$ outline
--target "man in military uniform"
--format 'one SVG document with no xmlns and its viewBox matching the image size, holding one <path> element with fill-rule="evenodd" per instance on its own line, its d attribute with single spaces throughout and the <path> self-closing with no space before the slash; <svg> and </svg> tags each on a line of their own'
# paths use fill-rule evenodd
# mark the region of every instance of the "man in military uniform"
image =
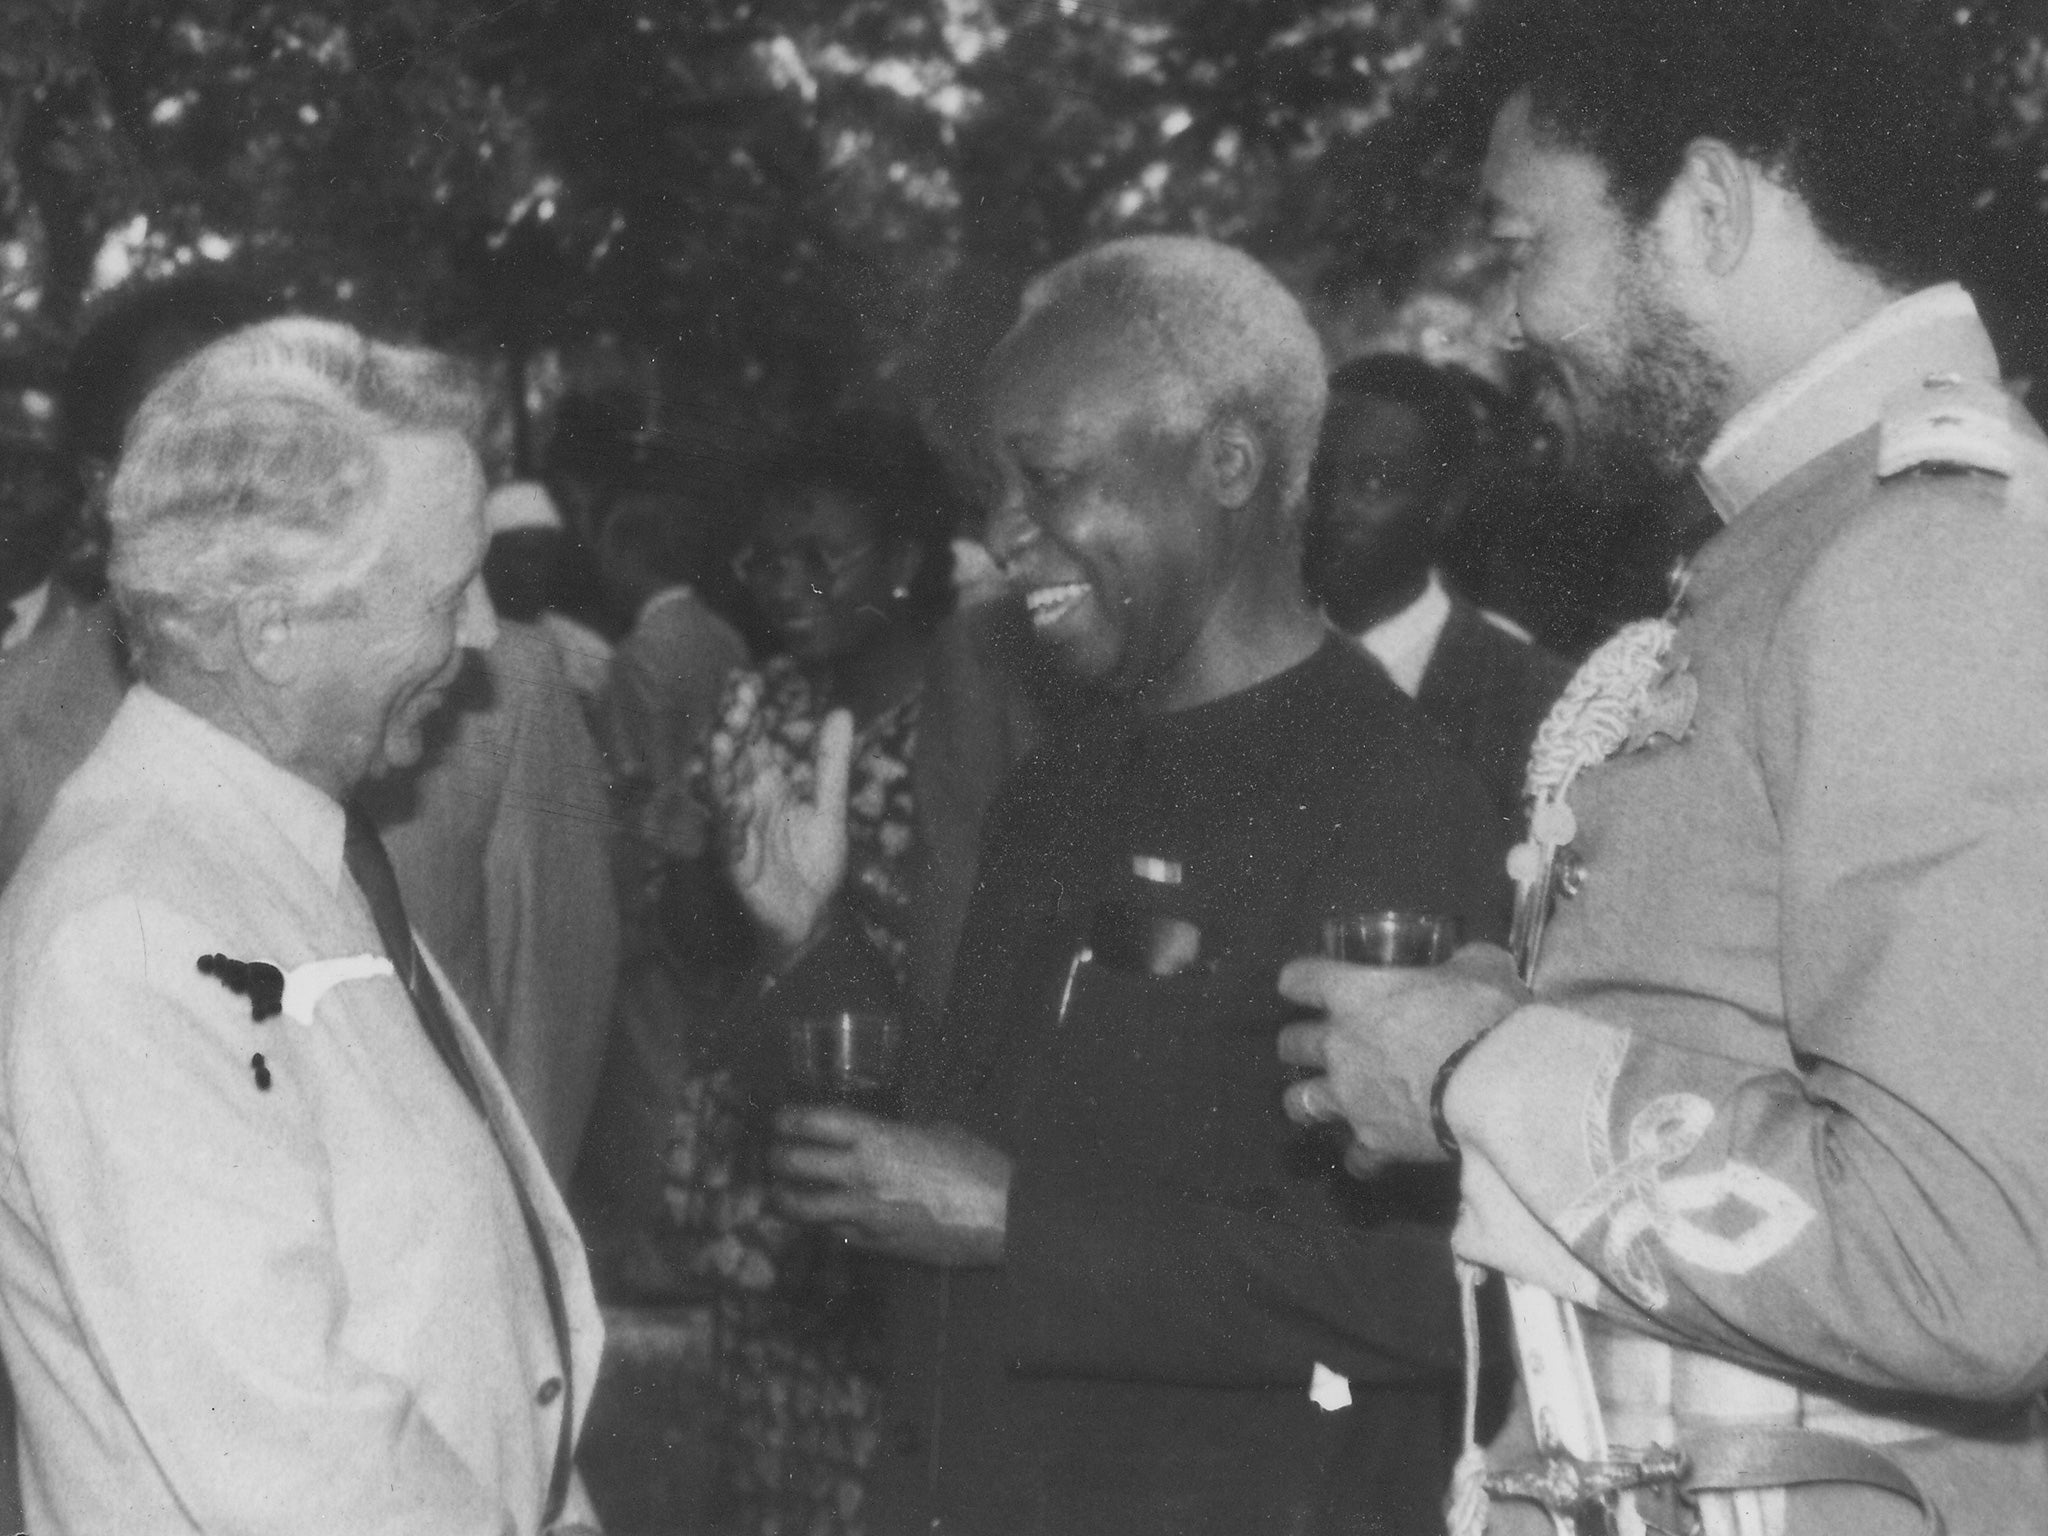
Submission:
<svg viewBox="0 0 2048 1536">
<path fill-rule="evenodd" d="M 2048 445 L 1997 386 L 1997 362 L 1968 296 L 1944 276 L 1942 206 L 1957 187 L 1908 46 L 1864 0 L 1570 0 L 1519 14 L 1503 36 L 1517 83 L 1497 116 L 1484 177 L 1491 232 L 1511 265 L 1512 335 L 1556 364 L 1579 425 L 1609 473 L 1688 469 L 1726 526 L 1700 552 L 1666 622 L 1634 627 L 1587 664 L 1537 741 L 1531 838 L 1518 853 L 1520 955 L 1473 945 L 1436 973 L 1384 973 L 1300 960 L 1281 978 L 1284 993 L 1329 1015 L 1288 1032 L 1282 1054 L 1321 1073 L 1288 1090 L 1298 1118 L 1346 1118 L 1368 1158 L 1463 1157 L 1459 1251 L 1515 1280 L 1527 1403 L 1491 1454 L 1496 1470 L 1538 1448 L 1625 1480 L 1653 1446 L 1684 1453 L 1683 1478 L 1564 1515 L 1579 1528 L 1874 1534 L 1929 1529 L 1936 1512 L 1954 1536 L 2039 1530 L 2048 1506 L 2048 1450 L 2038 1398 L 2048 1373 L 2048 1030 L 2048 949 Z M 1533 1505 L 1494 1499 L 1495 1525 L 1541 1529 Z"/>
</svg>

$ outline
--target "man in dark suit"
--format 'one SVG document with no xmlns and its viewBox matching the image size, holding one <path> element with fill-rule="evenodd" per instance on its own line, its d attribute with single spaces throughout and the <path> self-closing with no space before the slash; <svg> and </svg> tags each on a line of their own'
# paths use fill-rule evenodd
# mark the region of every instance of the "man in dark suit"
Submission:
<svg viewBox="0 0 2048 1536">
<path fill-rule="evenodd" d="M 1500 830 L 1481 787 L 1407 698 L 1323 620 L 1301 582 L 1301 522 L 1325 384 L 1320 345 L 1291 296 L 1254 261 L 1211 241 L 1147 236 L 1090 251 L 1037 280 L 988 369 L 986 422 L 1002 482 L 989 543 L 1022 596 L 1038 645 L 1113 697 L 1020 768 L 997 800 L 943 1021 L 914 1028 L 902 1121 L 836 1108 L 786 1109 L 775 1155 L 786 1210 L 904 1262 L 891 1287 L 886 1398 L 866 1524 L 876 1533 L 1180 1536 L 1421 1530 L 1434 1524 L 1458 1359 L 1441 1184 L 1405 1179 L 1373 1185 L 1360 1209 L 1328 1143 L 1291 1134 L 1278 1105 L 1276 973 L 1333 909 L 1459 912 L 1480 928 L 1500 903 Z M 841 715 L 822 734 L 816 797 L 763 796 L 735 871 L 752 909 L 795 957 L 770 995 L 784 1010 L 831 998 L 816 978 L 846 963 L 831 910 L 849 730 Z"/>
<path fill-rule="evenodd" d="M 1520 827 L 1523 772 L 1535 732 L 1571 674 L 1568 663 L 1532 642 L 1524 630 L 1448 588 L 1435 562 L 1436 537 L 1469 491 L 1477 446 L 1472 399 L 1460 376 L 1405 354 L 1375 354 L 1349 362 L 1330 375 L 1330 400 L 1311 483 L 1306 580 L 1334 625 L 1357 640 L 1444 731 L 1460 756 L 1473 765 L 1508 822 Z"/>
</svg>

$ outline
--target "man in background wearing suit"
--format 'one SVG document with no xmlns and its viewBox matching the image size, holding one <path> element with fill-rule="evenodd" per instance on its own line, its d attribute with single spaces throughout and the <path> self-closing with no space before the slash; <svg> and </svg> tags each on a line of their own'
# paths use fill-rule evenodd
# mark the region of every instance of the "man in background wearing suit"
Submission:
<svg viewBox="0 0 2048 1536">
<path fill-rule="evenodd" d="M 1436 564 L 1436 542 L 1446 520 L 1468 493 L 1478 445 L 1469 388 L 1454 374 L 1408 355 L 1380 354 L 1354 359 L 1330 375 L 1330 401 L 1311 482 L 1305 575 L 1333 624 L 1356 640 L 1445 733 L 1458 754 L 1474 767 L 1510 825 L 1519 833 L 1524 770 L 1535 731 L 1570 676 L 1569 666 L 1512 623 L 1448 587 Z"/>
<path fill-rule="evenodd" d="M 285 319 L 208 346 L 151 392 L 131 429 L 110 496 L 111 581 L 139 678 L 89 759 L 63 788 L 0 907 L 0 1334 L 20 1398 L 28 1526 L 40 1533 L 190 1531 L 566 1532 L 593 1520 L 570 1461 L 602 1337 L 579 1244 L 532 1139 L 458 996 L 411 932 L 383 846 L 353 797 L 366 782 L 411 765 L 467 651 L 490 645 L 496 624 L 478 578 L 484 545 L 473 389 L 438 354 L 376 345 L 341 326 Z"/>
</svg>

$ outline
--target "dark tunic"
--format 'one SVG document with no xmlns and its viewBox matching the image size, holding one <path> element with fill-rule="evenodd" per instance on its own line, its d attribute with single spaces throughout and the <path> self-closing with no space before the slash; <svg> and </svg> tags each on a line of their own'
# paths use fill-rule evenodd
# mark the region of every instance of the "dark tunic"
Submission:
<svg viewBox="0 0 2048 1536">
<path fill-rule="evenodd" d="M 915 1041 L 911 1117 L 960 1122 L 1016 1157 L 1004 1267 L 946 1272 L 905 1265 L 892 1291 L 891 1360 L 870 1530 L 1059 1536 L 1437 1529 L 1460 1349 L 1447 1245 L 1447 1180 L 1412 1174 L 1362 1187 L 1335 1173 L 1336 1138 L 1300 1131 L 1284 1118 L 1274 1036 L 1289 1014 L 1273 988 L 1279 964 L 1311 948 L 1326 910 L 1455 910 L 1483 931 L 1500 904 L 1500 824 L 1478 782 L 1376 666 L 1337 639 L 1295 669 L 1225 700 L 1170 716 L 1097 718 L 1025 765 L 997 803 L 946 1020 Z M 1075 956 L 1090 939 L 1112 960 L 1098 912 L 1106 901 L 1170 912 L 1201 933 L 1200 963 L 1171 976 Z M 1356 1405 L 1325 1414 L 1308 1401 L 1318 1361 L 1350 1377 Z M 1132 876 L 1134 856 L 1177 863 L 1179 885 L 1150 885 Z"/>
</svg>

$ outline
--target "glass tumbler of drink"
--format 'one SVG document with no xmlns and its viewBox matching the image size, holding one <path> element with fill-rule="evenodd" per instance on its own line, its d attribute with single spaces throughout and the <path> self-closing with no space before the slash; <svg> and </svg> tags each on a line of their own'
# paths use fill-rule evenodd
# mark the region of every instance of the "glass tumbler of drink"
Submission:
<svg viewBox="0 0 2048 1536">
<path fill-rule="evenodd" d="M 893 1115 L 903 1032 L 900 1017 L 886 1011 L 846 1010 L 829 1013 L 800 1015 L 789 1019 L 787 1036 L 790 1097 L 795 1102 L 842 1105 L 881 1115 Z"/>
<path fill-rule="evenodd" d="M 1447 961 L 1459 945 L 1462 925 L 1454 915 L 1392 910 L 1373 912 L 1332 914 L 1323 920 L 1322 950 L 1325 957 L 1362 965 L 1418 967 L 1433 966 Z"/>
</svg>

